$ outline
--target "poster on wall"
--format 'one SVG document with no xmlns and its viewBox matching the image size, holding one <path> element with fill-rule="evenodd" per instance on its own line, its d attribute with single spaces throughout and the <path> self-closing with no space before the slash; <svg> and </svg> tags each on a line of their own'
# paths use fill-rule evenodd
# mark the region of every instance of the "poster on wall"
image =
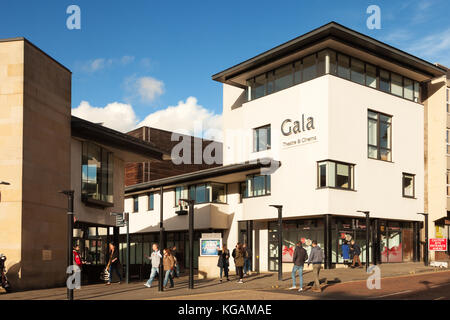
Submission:
<svg viewBox="0 0 450 320">
<path fill-rule="evenodd" d="M 429 239 L 429 251 L 447 251 L 448 249 L 447 245 L 448 247 L 447 239 L 442 239 L 436 238 L 438 239 Z"/>
<path fill-rule="evenodd" d="M 210 238 L 205 239 L 201 238 L 203 239 L 200 239 L 200 256 L 218 256 L 218 252 L 222 246 L 222 239 L 208 239 Z"/>
</svg>

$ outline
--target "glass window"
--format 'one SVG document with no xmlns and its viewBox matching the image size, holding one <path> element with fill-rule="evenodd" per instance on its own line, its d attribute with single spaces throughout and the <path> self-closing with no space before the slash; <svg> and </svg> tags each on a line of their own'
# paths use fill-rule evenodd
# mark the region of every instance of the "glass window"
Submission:
<svg viewBox="0 0 450 320">
<path fill-rule="evenodd" d="M 365 84 L 364 69 L 364 62 L 354 58 L 352 58 L 351 61 L 351 80 L 355 82 L 363 85 Z"/>
<path fill-rule="evenodd" d="M 318 162 L 318 175 L 319 173 L 318 182 L 318 188 L 326 188 L 326 187 L 352 190 L 354 189 L 353 182 L 353 175 L 354 165 L 350 164 L 332 161 L 328 161 Z"/>
<path fill-rule="evenodd" d="M 248 197 L 247 192 L 247 188 L 245 180 L 244 182 L 239 183 L 240 191 L 240 203 L 242 203 L 243 198 L 244 198 Z"/>
<path fill-rule="evenodd" d="M 347 56 L 340 54 L 338 54 L 338 76 L 346 79 L 350 79 L 350 58 Z"/>
<path fill-rule="evenodd" d="M 446 151 L 447 155 L 450 155 L 450 136 L 449 138 L 450 133 L 450 129 L 447 128 L 446 133 Z"/>
<path fill-rule="evenodd" d="M 379 89 L 385 92 L 390 92 L 390 74 L 388 71 L 380 69 L 380 87 Z"/>
<path fill-rule="evenodd" d="M 271 147 L 271 129 L 270 125 L 268 125 L 263 127 L 257 128 L 253 130 L 253 152 L 258 152 L 266 150 L 269 150 Z"/>
<path fill-rule="evenodd" d="M 447 88 L 446 97 L 446 104 L 447 112 L 450 112 L 450 87 Z"/>
<path fill-rule="evenodd" d="M 226 203 L 226 185 L 224 184 L 215 183 L 211 183 L 212 202 L 217 203 Z"/>
<path fill-rule="evenodd" d="M 93 143 L 87 142 L 83 142 L 82 147 L 82 186 L 81 191 L 83 201 L 91 199 L 113 204 L 113 160 L 114 162 L 113 154 Z"/>
<path fill-rule="evenodd" d="M 404 98 L 411 100 L 415 99 L 414 98 L 414 84 L 412 80 L 407 78 L 404 78 Z"/>
<path fill-rule="evenodd" d="M 415 81 L 414 84 L 414 101 L 416 102 L 420 102 L 419 99 L 419 92 L 420 94 L 419 87 L 419 83 Z"/>
<path fill-rule="evenodd" d="M 447 170 L 447 196 L 450 196 L 450 170 Z"/>
<path fill-rule="evenodd" d="M 180 186 L 175 188 L 175 206 L 179 206 L 179 203 L 180 199 L 187 199 L 188 197 L 188 190 L 187 188 L 183 186 Z"/>
<path fill-rule="evenodd" d="M 372 111 L 368 110 L 368 157 L 370 158 L 388 161 L 391 161 L 391 140 L 392 142 L 391 133 L 392 117 L 390 116 Z"/>
<path fill-rule="evenodd" d="M 302 78 L 302 82 L 305 82 L 315 78 L 317 73 L 316 72 L 316 54 L 314 54 L 307 57 L 303 58 L 303 63 Z"/>
<path fill-rule="evenodd" d="M 265 95 L 265 91 L 266 77 L 264 73 L 263 75 L 257 76 L 254 81 L 253 86 L 251 91 L 252 99 L 256 99 Z"/>
<path fill-rule="evenodd" d="M 275 91 L 274 84 L 274 71 L 269 71 L 271 72 L 267 72 L 267 85 L 266 94 L 270 94 L 274 92 Z"/>
<path fill-rule="evenodd" d="M 138 212 L 139 210 L 139 198 L 138 196 L 134 196 L 133 199 L 133 212 Z"/>
<path fill-rule="evenodd" d="M 376 67 L 372 65 L 368 64 L 366 64 L 366 85 L 373 88 L 376 88 Z"/>
<path fill-rule="evenodd" d="M 254 197 L 259 196 L 268 195 L 271 193 L 270 188 L 271 188 L 270 183 L 270 175 L 251 175 L 247 177 L 246 187 L 247 185 L 247 193 L 248 197 Z"/>
<path fill-rule="evenodd" d="M 338 74 L 337 73 L 336 53 L 335 51 L 329 50 L 330 64 L 330 73 L 334 75 Z"/>
<path fill-rule="evenodd" d="M 317 62 L 317 76 L 321 76 L 325 74 L 326 72 L 326 67 L 325 63 L 326 57 L 328 53 L 327 51 L 322 51 L 318 53 Z"/>
<path fill-rule="evenodd" d="M 279 91 L 287 88 L 293 85 L 293 68 L 292 63 L 288 65 L 284 66 L 275 70 L 275 91 Z"/>
<path fill-rule="evenodd" d="M 394 73 L 391 73 L 391 93 L 398 96 L 403 96 L 403 89 L 402 76 L 399 75 Z"/>
<path fill-rule="evenodd" d="M 302 70 L 302 64 L 301 60 L 296 62 L 295 61 L 294 68 L 294 84 L 298 84 L 302 82 L 301 78 Z"/>
<path fill-rule="evenodd" d="M 415 196 L 414 185 L 414 180 L 415 176 L 411 174 L 403 173 L 403 197 L 413 197 Z"/>
<path fill-rule="evenodd" d="M 208 194 L 206 185 L 198 185 L 197 187 L 196 185 L 195 202 L 198 203 L 204 203 L 209 202 L 209 192 Z"/>
<path fill-rule="evenodd" d="M 148 196 L 148 209 L 149 211 L 154 210 L 154 193 L 149 193 Z"/>
</svg>

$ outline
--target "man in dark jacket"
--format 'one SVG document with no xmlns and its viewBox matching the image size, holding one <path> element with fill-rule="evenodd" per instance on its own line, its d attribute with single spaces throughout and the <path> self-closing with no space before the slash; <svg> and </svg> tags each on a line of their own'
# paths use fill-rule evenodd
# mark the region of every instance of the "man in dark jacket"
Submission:
<svg viewBox="0 0 450 320">
<path fill-rule="evenodd" d="M 356 266 L 356 263 L 358 263 L 358 267 L 362 268 L 362 265 L 360 259 L 361 250 L 359 246 L 359 245 L 356 244 L 354 240 L 352 240 L 351 243 L 350 251 L 353 256 L 353 262 L 351 266 L 353 268 L 357 267 Z"/>
<path fill-rule="evenodd" d="M 306 250 L 302 247 L 302 245 L 301 241 L 297 242 L 294 252 L 293 259 L 293 261 L 294 265 L 292 271 L 292 276 L 293 286 L 289 289 L 292 290 L 296 289 L 296 273 L 298 270 L 299 274 L 299 278 L 300 286 L 298 290 L 299 292 L 303 291 L 303 270 L 304 264 L 308 257 Z"/>
<path fill-rule="evenodd" d="M 311 290 L 317 292 L 321 292 L 319 277 L 319 275 L 323 259 L 324 259 L 324 254 L 322 249 L 317 245 L 317 241 L 315 240 L 313 241 L 312 242 L 312 247 L 309 258 L 308 263 L 308 267 L 312 262 L 313 266 L 314 286 L 315 287 Z"/>
</svg>

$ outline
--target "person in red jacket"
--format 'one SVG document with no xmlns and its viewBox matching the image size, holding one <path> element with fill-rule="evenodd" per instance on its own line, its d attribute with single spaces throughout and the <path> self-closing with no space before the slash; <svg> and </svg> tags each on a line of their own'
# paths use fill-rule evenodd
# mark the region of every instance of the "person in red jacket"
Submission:
<svg viewBox="0 0 450 320">
<path fill-rule="evenodd" d="M 75 263 L 80 269 L 81 270 L 83 262 L 82 262 L 80 253 L 79 252 L 80 248 L 79 245 L 76 245 L 73 250 L 73 259 Z"/>
</svg>

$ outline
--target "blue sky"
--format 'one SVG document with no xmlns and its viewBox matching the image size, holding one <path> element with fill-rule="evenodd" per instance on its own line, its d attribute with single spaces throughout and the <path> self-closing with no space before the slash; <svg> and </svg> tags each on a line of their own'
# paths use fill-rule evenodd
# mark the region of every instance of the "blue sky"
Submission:
<svg viewBox="0 0 450 320">
<path fill-rule="evenodd" d="M 68 1 L 56 0 L 29 1 L 25 0 L 0 0 L 0 38 L 23 36 L 73 71 L 72 92 L 72 107 L 77 108 L 83 100 L 87 119 L 98 122 L 104 118 L 107 125 L 123 131 L 140 124 L 149 124 L 171 130 L 192 115 L 216 124 L 220 119 L 222 101 L 221 84 L 211 81 L 211 75 L 331 21 L 337 22 L 430 61 L 450 65 L 450 0 L 374 1 L 262 1 L 215 1 L 211 0 L 169 1 L 135 0 L 128 1 L 78 0 Z M 81 30 L 68 30 L 66 26 L 67 6 L 77 4 L 81 10 Z M 381 30 L 370 30 L 366 27 L 367 7 L 373 4 L 381 8 Z M 142 122 L 148 115 L 152 115 L 149 122 Z M 188 104 L 183 113 L 179 110 Z"/>
</svg>

